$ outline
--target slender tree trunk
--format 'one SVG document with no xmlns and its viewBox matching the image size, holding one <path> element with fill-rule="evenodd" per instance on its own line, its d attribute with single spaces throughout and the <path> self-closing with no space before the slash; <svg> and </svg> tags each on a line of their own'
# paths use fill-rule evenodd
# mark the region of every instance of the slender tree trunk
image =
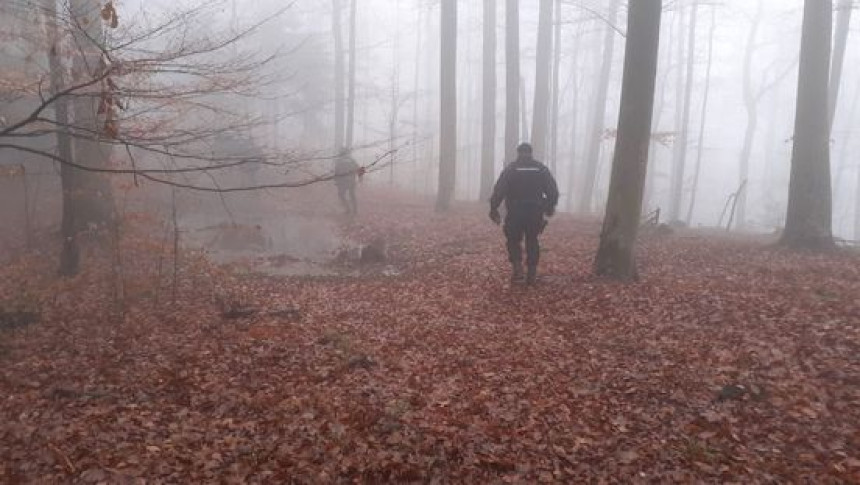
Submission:
<svg viewBox="0 0 860 485">
<path fill-rule="evenodd" d="M 550 144 L 548 165 L 555 174 L 558 168 L 557 160 L 558 154 L 558 135 L 560 92 L 560 73 L 562 38 L 561 36 L 562 8 L 561 0 L 555 0 L 555 22 L 554 20 L 552 82 L 551 90 L 552 96 L 551 105 L 549 142 Z"/>
<path fill-rule="evenodd" d="M 345 147 L 351 150 L 354 140 L 355 111 L 356 95 L 355 97 L 356 79 L 356 68 L 357 64 L 356 51 L 356 28 L 357 6 L 357 0 L 351 0 L 350 8 L 349 31 L 349 54 L 347 107 L 346 105 Z"/>
<path fill-rule="evenodd" d="M 520 139 L 524 141 L 530 140 L 528 116 L 528 111 L 526 107 L 526 97 L 525 82 L 522 77 L 520 80 L 520 103 L 521 107 L 520 111 L 521 115 L 521 132 Z"/>
<path fill-rule="evenodd" d="M 686 166 L 686 158 L 688 147 L 688 131 L 690 114 L 692 90 L 694 84 L 695 50 L 697 16 L 698 8 L 698 0 L 693 0 L 688 29 L 686 64 L 686 70 L 684 86 L 683 101 L 681 109 L 681 118 L 674 145 L 671 193 L 669 216 L 670 221 L 680 220 L 681 215 L 681 209 L 684 191 Z"/>
<path fill-rule="evenodd" d="M 440 129 L 440 157 L 438 194 L 436 207 L 438 212 L 447 211 L 450 207 L 456 185 L 457 127 L 456 64 L 457 58 L 457 0 L 441 0 L 441 15 L 440 98 L 441 102 L 440 113 L 441 124 Z"/>
<path fill-rule="evenodd" d="M 804 10 L 794 143 L 791 164 L 791 174 L 786 225 L 781 242 L 788 247 L 810 249 L 827 249 L 833 247 L 832 224 L 832 199 L 830 169 L 829 129 L 828 125 L 829 111 L 828 91 L 832 33 L 832 0 L 806 0 Z"/>
<path fill-rule="evenodd" d="M 578 132 L 580 97 L 579 60 L 579 47 L 582 35 L 583 29 L 581 24 L 577 30 L 575 40 L 575 44 L 572 55 L 573 89 L 573 97 L 571 110 L 570 137 L 571 148 L 570 149 L 567 186 L 567 208 L 569 212 L 575 210 L 574 202 L 575 200 L 574 195 L 576 187 L 578 143 Z"/>
<path fill-rule="evenodd" d="M 334 96 L 335 109 L 334 116 L 334 150 L 341 150 L 345 145 L 344 90 L 345 83 L 344 79 L 345 75 L 344 63 L 345 65 L 341 13 L 341 0 L 332 0 L 332 27 L 334 42 L 334 87 L 335 91 Z"/>
<path fill-rule="evenodd" d="M 506 58 L 506 93 L 505 144 L 504 149 L 505 163 L 509 163 L 516 158 L 516 148 L 520 138 L 519 127 L 520 109 L 519 101 L 520 91 L 520 63 L 519 40 L 519 0 L 506 0 L 506 38 L 505 42 Z"/>
<path fill-rule="evenodd" d="M 747 117 L 747 122 L 739 162 L 738 181 L 739 185 L 748 180 L 749 176 L 749 168 L 751 155 L 758 124 L 758 100 L 752 84 L 752 71 L 753 57 L 757 35 L 761 24 L 763 10 L 761 2 L 757 2 L 757 10 L 748 35 L 744 57 L 743 80 L 743 99 Z M 747 190 L 739 194 L 737 202 L 737 222 L 736 227 L 741 228 L 745 227 L 747 220 L 746 210 L 747 206 Z"/>
<path fill-rule="evenodd" d="M 594 266 L 595 274 L 625 281 L 636 280 L 638 276 L 635 262 L 634 249 L 642 206 L 642 199 L 647 168 L 657 69 L 662 0 L 634 0 L 629 7 L 626 46 L 620 115 L 606 212 L 601 233 L 600 242 Z"/>
<path fill-rule="evenodd" d="M 831 65 L 829 89 L 829 126 L 832 132 L 833 122 L 835 118 L 841 83 L 842 73 L 844 61 L 850 29 L 850 22 L 853 9 L 854 0 L 839 0 L 837 7 L 837 22 L 833 52 L 833 59 Z"/>
<path fill-rule="evenodd" d="M 412 116 L 412 133 L 411 148 L 413 179 L 414 186 L 416 190 L 420 189 L 421 180 L 420 173 L 418 169 L 418 139 L 420 122 L 418 112 L 419 112 L 420 90 L 420 74 L 422 35 L 422 15 L 423 9 L 419 7 L 415 9 L 416 14 L 415 31 L 416 37 L 414 55 L 415 55 L 413 72 L 414 76 L 413 81 Z"/>
<path fill-rule="evenodd" d="M 497 6 L 495 0 L 484 0 L 483 51 L 482 122 L 481 165 L 481 176 L 479 196 L 481 200 L 488 200 L 492 192 L 495 174 L 496 106 L 497 87 L 496 82 L 496 50 Z"/>
<path fill-rule="evenodd" d="M 696 201 L 704 148 L 704 144 L 706 129 L 708 108 L 713 60 L 714 35 L 716 30 L 716 11 L 712 6 L 711 13 L 711 24 L 708 37 L 708 52 L 707 56 L 705 81 L 700 124 L 698 136 L 698 145 L 690 198 L 690 202 L 685 220 L 687 225 L 691 225 Z"/>
<path fill-rule="evenodd" d="M 547 137 L 547 128 L 549 113 L 550 77 L 552 42 L 553 0 L 539 0 L 539 19 L 536 55 L 536 69 L 533 110 L 532 115 L 532 143 L 534 156 L 540 160 L 544 160 L 546 155 Z"/>
<path fill-rule="evenodd" d="M 597 93 L 593 101 L 591 116 L 591 131 L 589 135 L 585 163 L 585 172 L 578 207 L 579 211 L 585 213 L 591 212 L 594 192 L 601 152 L 601 148 L 605 127 L 605 118 L 609 84 L 614 52 L 614 44 L 616 32 L 611 26 L 606 26 L 603 44 L 603 58 L 600 75 L 598 81 Z M 616 22 L 620 0 L 611 0 L 609 11 L 609 22 Z"/>
</svg>

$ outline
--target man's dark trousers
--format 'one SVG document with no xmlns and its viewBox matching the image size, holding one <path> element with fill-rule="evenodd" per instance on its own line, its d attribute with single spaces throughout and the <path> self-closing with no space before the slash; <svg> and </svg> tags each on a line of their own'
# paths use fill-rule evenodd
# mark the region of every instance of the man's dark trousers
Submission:
<svg viewBox="0 0 860 485">
<path fill-rule="evenodd" d="M 507 241 L 507 248 L 510 262 L 514 265 L 522 265 L 522 242 L 525 238 L 526 252 L 526 266 L 535 267 L 539 264 L 540 252 L 538 237 L 543 230 L 544 220 L 544 211 L 542 207 L 535 204 L 517 205 L 511 204 L 508 209 L 504 225 L 504 230 Z"/>
</svg>

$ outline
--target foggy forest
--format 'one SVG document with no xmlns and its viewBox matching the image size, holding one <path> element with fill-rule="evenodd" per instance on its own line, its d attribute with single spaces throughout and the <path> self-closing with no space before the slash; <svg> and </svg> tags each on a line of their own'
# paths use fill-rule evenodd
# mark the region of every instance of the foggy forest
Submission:
<svg viewBox="0 0 860 485">
<path fill-rule="evenodd" d="M 0 483 L 860 483 L 860 157 L 860 38 L 853 0 L 0 0 Z"/>
</svg>

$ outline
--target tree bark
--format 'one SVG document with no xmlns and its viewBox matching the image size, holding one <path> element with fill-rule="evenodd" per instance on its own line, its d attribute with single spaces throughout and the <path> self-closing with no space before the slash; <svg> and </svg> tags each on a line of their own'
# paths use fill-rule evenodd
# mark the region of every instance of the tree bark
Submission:
<svg viewBox="0 0 860 485">
<path fill-rule="evenodd" d="M 839 0 L 837 8 L 837 22 L 830 75 L 829 92 L 829 121 L 828 125 L 832 131 L 833 123 L 837 109 L 837 105 L 839 96 L 844 61 L 850 29 L 850 22 L 853 9 L 854 0 Z"/>
<path fill-rule="evenodd" d="M 553 0 L 539 0 L 539 18 L 536 55 L 536 68 L 531 138 L 535 159 L 544 160 L 546 155 L 547 137 L 547 129 L 549 113 L 550 80 L 551 57 L 553 29 L 552 25 L 553 19 Z"/>
<path fill-rule="evenodd" d="M 348 79 L 345 136 L 345 148 L 351 149 L 354 141 L 354 137 L 356 90 L 356 68 L 357 64 L 356 53 L 356 28 L 357 6 L 357 0 L 351 0 L 350 9 L 348 50 L 349 49 Z"/>
<path fill-rule="evenodd" d="M 828 91 L 832 33 L 832 0 L 805 0 L 804 11 L 794 139 L 786 225 L 781 241 L 783 245 L 794 248 L 820 250 L 832 248 L 834 244 L 832 233 L 832 199 L 830 169 L 829 129 L 828 125 L 829 111 Z"/>
<path fill-rule="evenodd" d="M 68 277 L 76 275 L 79 271 L 80 260 L 77 236 L 77 231 L 75 199 L 74 195 L 76 170 L 68 164 L 60 164 L 60 174 L 62 193 L 62 209 L 61 232 L 62 242 L 59 266 L 59 275 Z M 62 63 L 60 59 L 62 48 L 58 25 L 56 0 L 44 0 L 46 21 L 48 37 L 48 56 L 50 76 L 50 93 L 56 93 L 62 91 L 65 85 Z M 70 120 L 68 102 L 65 97 L 61 97 L 54 104 L 55 120 L 60 127 L 57 134 L 57 155 L 64 160 L 73 160 L 72 140 L 64 127 L 69 126 Z"/>
<path fill-rule="evenodd" d="M 585 171 L 578 207 L 579 211 L 585 213 L 591 212 L 592 203 L 601 151 L 601 147 L 605 128 L 605 119 L 608 90 L 614 52 L 614 43 L 616 32 L 612 26 L 606 26 L 603 44 L 603 60 L 595 97 L 593 102 L 591 116 L 591 129 L 588 140 Z M 616 21 L 620 0 L 611 0 L 608 19 L 610 23 Z"/>
<path fill-rule="evenodd" d="M 495 174 L 496 103 L 497 89 L 496 67 L 497 27 L 497 6 L 495 0 L 484 0 L 483 52 L 482 118 L 481 169 L 480 191 L 480 200 L 488 200 L 493 189 Z"/>
<path fill-rule="evenodd" d="M 556 0 L 555 3 L 553 47 L 552 84 L 551 89 L 552 97 L 550 109 L 550 128 L 549 139 L 550 147 L 547 161 L 550 168 L 554 173 L 557 173 L 559 111 L 560 93 L 560 68 L 561 62 L 562 32 L 561 25 L 562 19 L 562 5 L 561 0 Z"/>
<path fill-rule="evenodd" d="M 671 197 L 669 211 L 669 220 L 675 221 L 680 219 L 684 192 L 686 165 L 686 158 L 688 146 L 688 131 L 690 114 L 692 90 L 694 84 L 694 80 L 696 28 L 698 7 L 698 0 L 693 0 L 688 29 L 688 34 L 686 54 L 686 71 L 684 85 L 683 103 L 681 109 L 681 117 L 676 136 L 673 153 L 673 165 L 671 183 Z"/>
<path fill-rule="evenodd" d="M 440 149 L 439 182 L 436 209 L 441 212 L 446 211 L 450 208 L 455 188 L 456 180 L 457 132 L 456 68 L 457 36 L 457 0 L 441 0 L 441 18 L 440 95 L 441 104 L 440 111 Z"/>
<path fill-rule="evenodd" d="M 716 11 L 712 6 L 711 13 L 711 24 L 708 37 L 708 52 L 707 56 L 705 81 L 701 117 L 698 136 L 698 145 L 690 198 L 690 202 L 685 220 L 688 226 L 692 223 L 692 219 L 696 201 L 704 148 L 704 142 L 705 138 L 710 90 L 713 59 L 714 36 L 716 29 Z"/>
<path fill-rule="evenodd" d="M 344 92 L 345 82 L 344 56 L 343 37 L 341 17 L 341 0 L 332 0 L 332 29 L 334 41 L 334 102 L 335 106 L 334 115 L 334 148 L 337 152 L 344 148 L 345 144 Z"/>
<path fill-rule="evenodd" d="M 506 0 L 506 38 L 505 42 L 506 58 L 506 92 L 505 101 L 506 105 L 505 130 L 505 144 L 504 149 L 505 163 L 509 163 L 516 158 L 516 148 L 519 142 L 520 114 L 519 98 L 520 94 L 520 63 L 519 40 L 519 0 Z"/>
<path fill-rule="evenodd" d="M 595 262 L 595 274 L 625 281 L 630 281 L 638 278 L 634 252 L 634 247 L 640 220 L 645 179 L 647 168 L 657 69 L 662 0 L 637 0 L 630 3 L 629 10 L 621 104 L 615 150 L 606 212 L 601 233 L 600 242 Z"/>
<path fill-rule="evenodd" d="M 758 99 L 752 85 L 752 68 L 753 54 L 755 50 L 755 43 L 762 19 L 762 3 L 758 1 L 756 14 L 748 34 L 744 59 L 743 82 L 743 97 L 747 118 L 747 122 L 739 161 L 738 184 L 742 184 L 749 179 L 749 168 L 751 155 L 758 124 Z M 736 227 L 743 228 L 747 221 L 746 211 L 748 189 L 738 195 L 737 206 L 737 220 Z"/>
</svg>

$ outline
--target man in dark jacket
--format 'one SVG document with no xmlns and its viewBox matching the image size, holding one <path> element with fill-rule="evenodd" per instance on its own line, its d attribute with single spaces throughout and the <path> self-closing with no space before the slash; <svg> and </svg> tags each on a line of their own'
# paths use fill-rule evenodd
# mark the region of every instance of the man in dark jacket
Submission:
<svg viewBox="0 0 860 485">
<path fill-rule="evenodd" d="M 502 223 L 498 208 L 504 200 L 507 211 L 504 224 L 508 255 L 513 268 L 512 283 L 522 283 L 524 276 L 522 262 L 522 241 L 525 237 L 527 272 L 524 280 L 528 285 L 535 284 L 540 253 L 538 237 L 546 225 L 545 216 L 550 217 L 554 215 L 559 196 L 556 181 L 547 167 L 532 158 L 532 146 L 525 143 L 517 148 L 518 158 L 504 169 L 495 186 L 490 202 L 490 219 L 497 224 Z"/>
</svg>

